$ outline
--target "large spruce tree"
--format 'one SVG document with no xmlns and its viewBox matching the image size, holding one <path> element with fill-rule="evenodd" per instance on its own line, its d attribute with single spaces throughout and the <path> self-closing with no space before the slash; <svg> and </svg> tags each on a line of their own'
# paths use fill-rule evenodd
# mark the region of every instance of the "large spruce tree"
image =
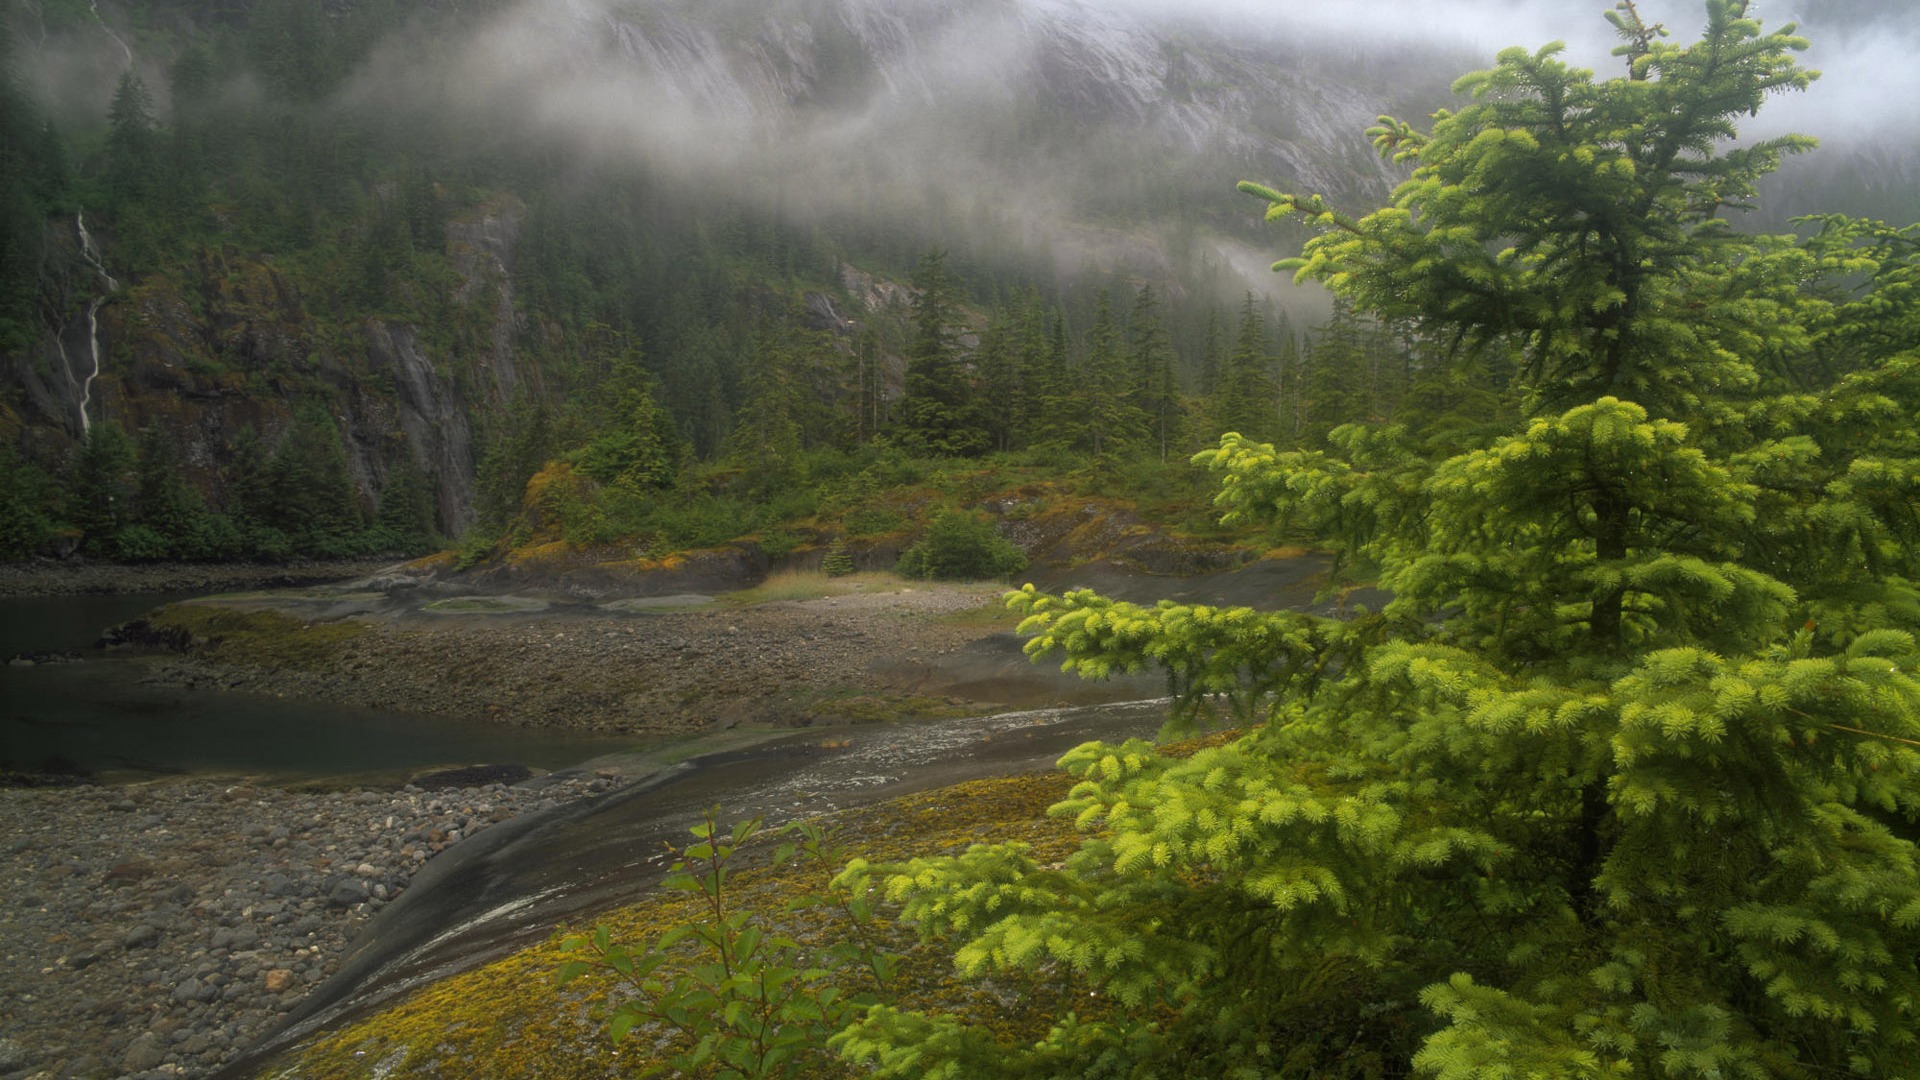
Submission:
<svg viewBox="0 0 1920 1080">
<path fill-rule="evenodd" d="M 1072 980 L 1085 1007 L 1035 1045 L 1004 1046 L 987 1030 L 877 1007 L 838 1044 L 881 1076 L 1295 1076 L 1416 1072 L 1443 1077 L 1920 1076 L 1920 593 L 1920 329 L 1915 232 L 1837 218 L 1809 225 L 1807 238 L 1743 235 L 1726 221 L 1800 137 L 1734 143 L 1736 119 L 1811 78 L 1792 61 L 1805 42 L 1749 19 L 1745 0 L 1707 0 L 1703 37 L 1684 47 L 1619 3 L 1624 77 L 1600 80 L 1545 50 L 1512 50 L 1457 85 L 1472 101 L 1421 130 L 1384 118 L 1373 138 L 1415 170 L 1387 208 L 1353 219 L 1312 198 L 1249 189 L 1319 232 L 1292 267 L 1370 313 L 1397 319 L 1470 370 L 1516 370 L 1507 403 L 1532 419 L 1491 440 L 1465 434 L 1436 457 L 1395 427 L 1344 426 L 1326 451 L 1285 453 L 1233 434 L 1198 459 L 1220 473 L 1228 514 L 1305 526 L 1374 567 L 1393 598 L 1383 612 L 1343 623 L 1296 613 L 1016 593 L 1035 654 L 1058 650 L 1083 674 L 1165 668 L 1186 714 L 1233 703 L 1254 721 L 1237 740 L 1178 759 L 1141 742 L 1080 747 L 1063 761 L 1082 780 L 1058 808 L 1090 834 L 1064 867 L 1040 867 L 1015 846 L 986 846 L 885 874 L 885 889 L 925 931 L 951 939 L 961 972 Z"/>
<path fill-rule="evenodd" d="M 909 445 L 934 455 L 972 455 L 987 449 L 988 434 L 979 422 L 971 380 L 961 348 L 960 287 L 947 267 L 945 250 L 926 252 L 913 275 L 912 332 L 903 379 L 903 434 Z"/>
</svg>

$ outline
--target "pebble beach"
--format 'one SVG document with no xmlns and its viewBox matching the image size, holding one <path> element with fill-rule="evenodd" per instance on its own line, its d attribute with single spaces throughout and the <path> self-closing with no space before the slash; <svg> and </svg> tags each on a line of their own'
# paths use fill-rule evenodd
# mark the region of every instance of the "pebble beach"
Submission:
<svg viewBox="0 0 1920 1080">
<path fill-rule="evenodd" d="M 209 780 L 165 781 L 125 787 L 75 786 L 0 790 L 0 1079 L 127 1077 L 143 1080 L 208 1075 L 271 1029 L 303 996 L 336 968 L 349 940 L 366 920 L 405 890 L 414 873 L 442 852 L 496 823 L 606 792 L 623 781 L 610 775 L 458 788 L 308 793 Z"/>
</svg>

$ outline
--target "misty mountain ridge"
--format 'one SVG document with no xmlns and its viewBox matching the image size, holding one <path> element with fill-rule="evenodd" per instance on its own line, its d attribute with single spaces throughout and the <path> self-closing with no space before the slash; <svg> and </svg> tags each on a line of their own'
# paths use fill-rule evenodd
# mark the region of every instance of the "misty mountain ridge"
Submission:
<svg viewBox="0 0 1920 1080">
<path fill-rule="evenodd" d="M 1 357 L 12 373 L 0 423 L 27 459 L 56 470 L 84 431 L 85 402 L 129 431 L 165 425 L 198 486 L 220 505 L 241 432 L 277 446 L 300 407 L 320 407 L 340 429 L 357 498 L 370 506 L 404 456 L 430 485 L 436 525 L 449 535 L 472 523 L 509 403 L 545 408 L 591 392 L 616 357 L 643 357 L 666 410 L 701 458 L 721 453 L 747 397 L 759 324 L 791 304 L 847 353 L 864 325 L 891 394 L 899 390 L 903 282 L 919 252 L 949 247 L 978 308 L 1003 303 L 1031 285 L 1049 293 L 1062 343 L 1086 334 L 1096 288 L 1156 286 L 1190 386 L 1212 310 L 1255 290 L 1306 326 L 1324 319 L 1326 296 L 1268 271 L 1305 234 L 1264 224 L 1261 206 L 1233 190 L 1243 178 L 1316 194 L 1357 213 L 1381 204 L 1406 169 L 1381 161 L 1362 133 L 1383 112 L 1419 121 L 1451 100 L 1451 80 L 1491 59 L 1468 38 L 1538 46 L 1534 28 L 1568 26 L 1573 58 L 1609 75 L 1601 6 L 1460 2 L 1461 26 L 1430 34 L 1434 5 L 1177 5 L 1159 0 L 403 0 L 103 0 L 95 6 L 11 5 L 11 71 L 71 139 L 76 182 L 34 221 L 30 344 Z M 1920 156 L 1894 116 L 1878 128 L 1858 118 L 1820 152 L 1790 164 L 1747 227 L 1783 227 L 1787 214 L 1836 209 L 1905 220 L 1920 211 Z M 128 70 L 147 84 L 160 137 L 182 163 L 150 185 L 114 178 L 107 98 Z M 1809 36 L 1874 53 L 1913 32 L 1884 4 L 1800 0 Z M 82 207 L 119 286 L 108 294 L 76 237 Z M 1861 109 L 1858 72 L 1841 69 L 1794 102 L 1836 89 L 1845 108 Z M 1686 38 L 1699 7 L 1673 0 L 1675 37 Z M 159 233 L 141 214 L 173 218 Z"/>
<path fill-rule="evenodd" d="M 1459 62 L 1425 57 L 1428 74 L 1412 94 L 1396 83 L 1419 68 L 1324 62 L 1299 47 L 1239 40 L 1208 26 L 1167 24 L 1070 0 L 787 0 L 775 4 L 538 0 L 487 19 L 440 64 L 422 64 L 412 44 L 383 49 L 342 92 L 352 102 L 475 117 L 588 160 L 623 162 L 720 185 L 744 199 L 807 219 L 850 213 L 924 217 L 931 204 L 955 208 L 1031 244 L 1053 245 L 1060 270 L 1141 252 L 1123 237 L 1094 238 L 1087 227 L 1208 226 L 1255 246 L 1263 243 L 1256 209 L 1232 191 L 1237 179 L 1273 177 L 1359 204 L 1382 199 L 1399 176 L 1359 136 L 1381 111 L 1441 90 Z M 1256 277 L 1270 256 L 1250 248 L 1230 253 Z M 1167 275 L 1163 258 L 1138 270 Z"/>
</svg>

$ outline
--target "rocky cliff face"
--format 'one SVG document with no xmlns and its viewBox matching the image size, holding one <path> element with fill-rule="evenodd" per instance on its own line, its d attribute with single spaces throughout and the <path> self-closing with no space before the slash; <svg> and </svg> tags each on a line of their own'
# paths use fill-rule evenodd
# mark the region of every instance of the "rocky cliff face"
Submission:
<svg viewBox="0 0 1920 1080">
<path fill-rule="evenodd" d="M 552 116 L 692 158 L 737 167 L 743 153 L 780 162 L 785 183 L 815 196 L 814 182 L 874 171 L 939 184 L 942 172 L 966 185 L 953 194 L 1008 195 L 1006 180 L 1071 184 L 1089 163 L 1076 152 L 1098 143 L 1101 166 L 1122 162 L 1148 169 L 1165 153 L 1222 157 L 1267 179 L 1335 195 L 1384 193 L 1393 176 L 1358 135 L 1397 99 L 1373 71 L 1356 81 L 1296 46 L 1200 24 L 1148 19 L 1110 5 L 1058 0 L 790 0 L 697 4 L 670 0 L 606 5 L 584 0 L 534 0 L 476 39 L 467 73 L 493 94 L 487 107 Z M 588 110 L 560 108 L 589 93 L 630 100 L 635 112 L 596 117 Z M 1019 175 L 1037 164 L 1052 170 L 1048 176 Z"/>
<path fill-rule="evenodd" d="M 456 535 L 473 522 L 474 451 L 471 416 L 508 399 L 525 380 L 515 361 L 514 337 L 519 325 L 511 288 L 511 266 L 523 208 L 504 200 L 447 226 L 448 250 L 460 280 L 450 295 L 483 329 L 472 345 L 429 345 L 414 324 L 374 317 L 344 330 L 324 306 L 317 312 L 295 278 L 265 255 L 229 249 L 203 250 L 193 266 L 150 276 L 109 291 L 86 273 L 70 219 L 48 226 L 65 299 L 35 346 L 6 357 L 14 429 L 37 457 L 52 458 L 83 435 L 82 404 L 93 423 L 110 419 L 131 433 L 153 425 L 167 432 L 193 483 L 219 500 L 224 497 L 224 465 L 245 428 L 271 445 L 292 422 L 295 401 L 322 400 L 342 431 L 352 477 L 364 503 L 372 506 L 398 453 L 408 453 L 433 484 L 437 522 L 447 535 Z M 96 378 L 87 386 L 95 347 L 101 360 Z"/>
</svg>

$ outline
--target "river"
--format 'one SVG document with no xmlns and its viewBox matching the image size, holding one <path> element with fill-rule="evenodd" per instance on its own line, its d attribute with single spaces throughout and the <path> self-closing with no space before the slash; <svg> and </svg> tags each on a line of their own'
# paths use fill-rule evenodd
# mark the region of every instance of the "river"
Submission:
<svg viewBox="0 0 1920 1080">
<path fill-rule="evenodd" d="M 143 668 L 138 659 L 95 651 L 91 645 L 104 628 L 135 617 L 182 595 L 0 598 L 0 658 L 36 651 L 79 653 L 80 662 L 0 667 L 0 768 L 35 770 L 50 764 L 79 769 L 113 782 L 174 774 L 239 774 L 281 781 L 334 777 L 393 782 L 412 772 L 444 765 L 515 763 L 538 769 L 558 768 L 640 745 L 633 739 L 458 721 L 248 694 L 155 687 L 142 682 Z"/>
</svg>

